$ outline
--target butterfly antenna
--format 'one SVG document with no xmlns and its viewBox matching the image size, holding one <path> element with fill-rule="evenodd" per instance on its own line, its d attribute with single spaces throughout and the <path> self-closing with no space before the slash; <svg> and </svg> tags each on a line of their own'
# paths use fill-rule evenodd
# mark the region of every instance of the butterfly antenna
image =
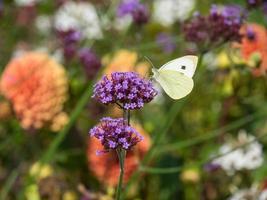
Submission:
<svg viewBox="0 0 267 200">
<path fill-rule="evenodd" d="M 155 67 L 150 59 L 146 56 L 143 57 L 151 64 L 154 69 Z"/>
</svg>

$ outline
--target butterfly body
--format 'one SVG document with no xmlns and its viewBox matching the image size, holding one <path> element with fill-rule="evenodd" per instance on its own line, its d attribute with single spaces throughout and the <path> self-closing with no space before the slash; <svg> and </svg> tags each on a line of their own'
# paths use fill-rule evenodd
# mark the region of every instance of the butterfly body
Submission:
<svg viewBox="0 0 267 200">
<path fill-rule="evenodd" d="M 184 97 L 189 94 L 192 90 L 194 85 L 193 79 L 192 78 L 196 69 L 197 63 L 198 58 L 195 56 L 188 55 L 190 56 L 185 56 L 171 61 L 162 66 L 160 69 L 153 68 L 152 70 L 153 74 L 153 78 L 158 82 L 166 93 L 167 95 L 176 100 Z"/>
</svg>

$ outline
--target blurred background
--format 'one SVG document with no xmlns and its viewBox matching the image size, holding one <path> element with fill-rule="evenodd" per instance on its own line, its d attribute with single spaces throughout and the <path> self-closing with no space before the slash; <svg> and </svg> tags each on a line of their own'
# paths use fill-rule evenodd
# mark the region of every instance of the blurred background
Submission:
<svg viewBox="0 0 267 200">
<path fill-rule="evenodd" d="M 267 86 L 266 82 L 267 56 L 267 3 L 263 0 L 212 1 L 208 0 L 82 0 L 0 0 L 0 176 L 0 199 L 55 200 L 110 200 L 114 199 L 119 169 L 119 164 L 115 154 L 111 152 L 98 156 L 94 153 L 101 147 L 98 141 L 89 138 L 88 131 L 104 116 L 121 117 L 121 113 L 116 106 L 104 106 L 92 99 L 93 86 L 103 75 L 118 71 L 135 71 L 148 80 L 151 76 L 151 64 L 144 57 L 148 57 L 157 69 L 168 61 L 184 55 L 191 54 L 199 56 L 199 63 L 194 78 L 194 89 L 186 98 L 176 101 L 171 99 L 154 83 L 159 93 L 155 99 L 143 108 L 132 112 L 132 124 L 145 138 L 135 149 L 128 153 L 126 160 L 126 173 L 124 191 L 124 198 L 136 200 L 172 200 L 176 199 L 195 200 L 202 199 L 267 200 L 267 173 L 266 156 L 267 132 Z"/>
</svg>

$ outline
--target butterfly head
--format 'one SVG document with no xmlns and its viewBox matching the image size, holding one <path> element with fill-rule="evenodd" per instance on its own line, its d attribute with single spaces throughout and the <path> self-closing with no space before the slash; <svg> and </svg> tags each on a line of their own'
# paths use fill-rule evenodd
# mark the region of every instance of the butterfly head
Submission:
<svg viewBox="0 0 267 200">
<path fill-rule="evenodd" d="M 157 79 L 157 78 L 159 75 L 159 73 L 157 69 L 153 67 L 152 70 L 153 76 L 151 77 L 156 79 Z"/>
</svg>

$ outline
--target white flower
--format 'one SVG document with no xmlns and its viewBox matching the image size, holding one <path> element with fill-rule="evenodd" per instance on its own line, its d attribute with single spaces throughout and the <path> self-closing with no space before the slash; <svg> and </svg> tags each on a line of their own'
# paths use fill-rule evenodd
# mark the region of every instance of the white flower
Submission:
<svg viewBox="0 0 267 200">
<path fill-rule="evenodd" d="M 253 184 L 250 188 L 237 190 L 232 196 L 227 199 L 230 200 L 245 200 L 249 199 L 258 200 L 267 200 L 267 190 L 265 190 L 261 191 L 261 189 L 257 184 Z"/>
<path fill-rule="evenodd" d="M 262 191 L 259 196 L 258 200 L 267 200 L 267 189 L 266 189 Z"/>
<path fill-rule="evenodd" d="M 251 170 L 255 169 L 259 167 L 263 164 L 263 157 L 262 146 L 258 141 L 254 141 L 255 137 L 251 135 L 246 134 L 244 131 L 240 131 L 238 135 L 238 138 L 236 142 L 239 146 L 240 145 L 251 142 L 251 143 L 235 150 L 234 151 L 235 145 L 232 144 L 234 143 L 227 143 L 222 146 L 219 150 L 220 155 L 221 154 L 227 154 L 223 156 L 216 159 L 214 159 L 212 163 L 219 165 L 230 175 L 234 173 L 234 171 L 245 170 Z"/>
<path fill-rule="evenodd" d="M 39 32 L 45 35 L 49 34 L 51 31 L 52 25 L 50 17 L 46 15 L 41 15 L 37 17 L 35 21 L 35 26 Z"/>
<path fill-rule="evenodd" d="M 77 31 L 80 31 L 83 36 L 84 37 L 88 39 L 101 39 L 103 36 L 100 24 L 100 21 L 94 6 L 92 4 L 85 2 L 76 2 L 68 1 L 61 7 L 59 9 L 55 15 L 55 20 L 54 25 L 57 30 L 63 31 L 67 31 L 73 29 Z"/>
<path fill-rule="evenodd" d="M 40 2 L 42 0 L 15 0 L 15 4 L 18 6 L 31 6 L 35 4 L 36 3 Z"/>
<path fill-rule="evenodd" d="M 195 0 L 155 0 L 153 6 L 153 19 L 157 22 L 164 26 L 169 26 L 173 24 L 176 20 L 185 20 L 193 9 L 195 4 Z"/>
<path fill-rule="evenodd" d="M 115 29 L 119 31 L 123 31 L 125 30 L 131 25 L 132 21 L 133 21 L 131 16 L 130 15 L 126 15 L 122 17 L 117 17 L 114 21 L 114 25 L 113 25 Z"/>
<path fill-rule="evenodd" d="M 235 192 L 232 196 L 227 199 L 229 200 L 241 200 L 254 199 L 256 200 L 257 192 L 258 192 L 257 187 L 253 186 L 253 187 L 246 189 L 242 189 Z"/>
</svg>

